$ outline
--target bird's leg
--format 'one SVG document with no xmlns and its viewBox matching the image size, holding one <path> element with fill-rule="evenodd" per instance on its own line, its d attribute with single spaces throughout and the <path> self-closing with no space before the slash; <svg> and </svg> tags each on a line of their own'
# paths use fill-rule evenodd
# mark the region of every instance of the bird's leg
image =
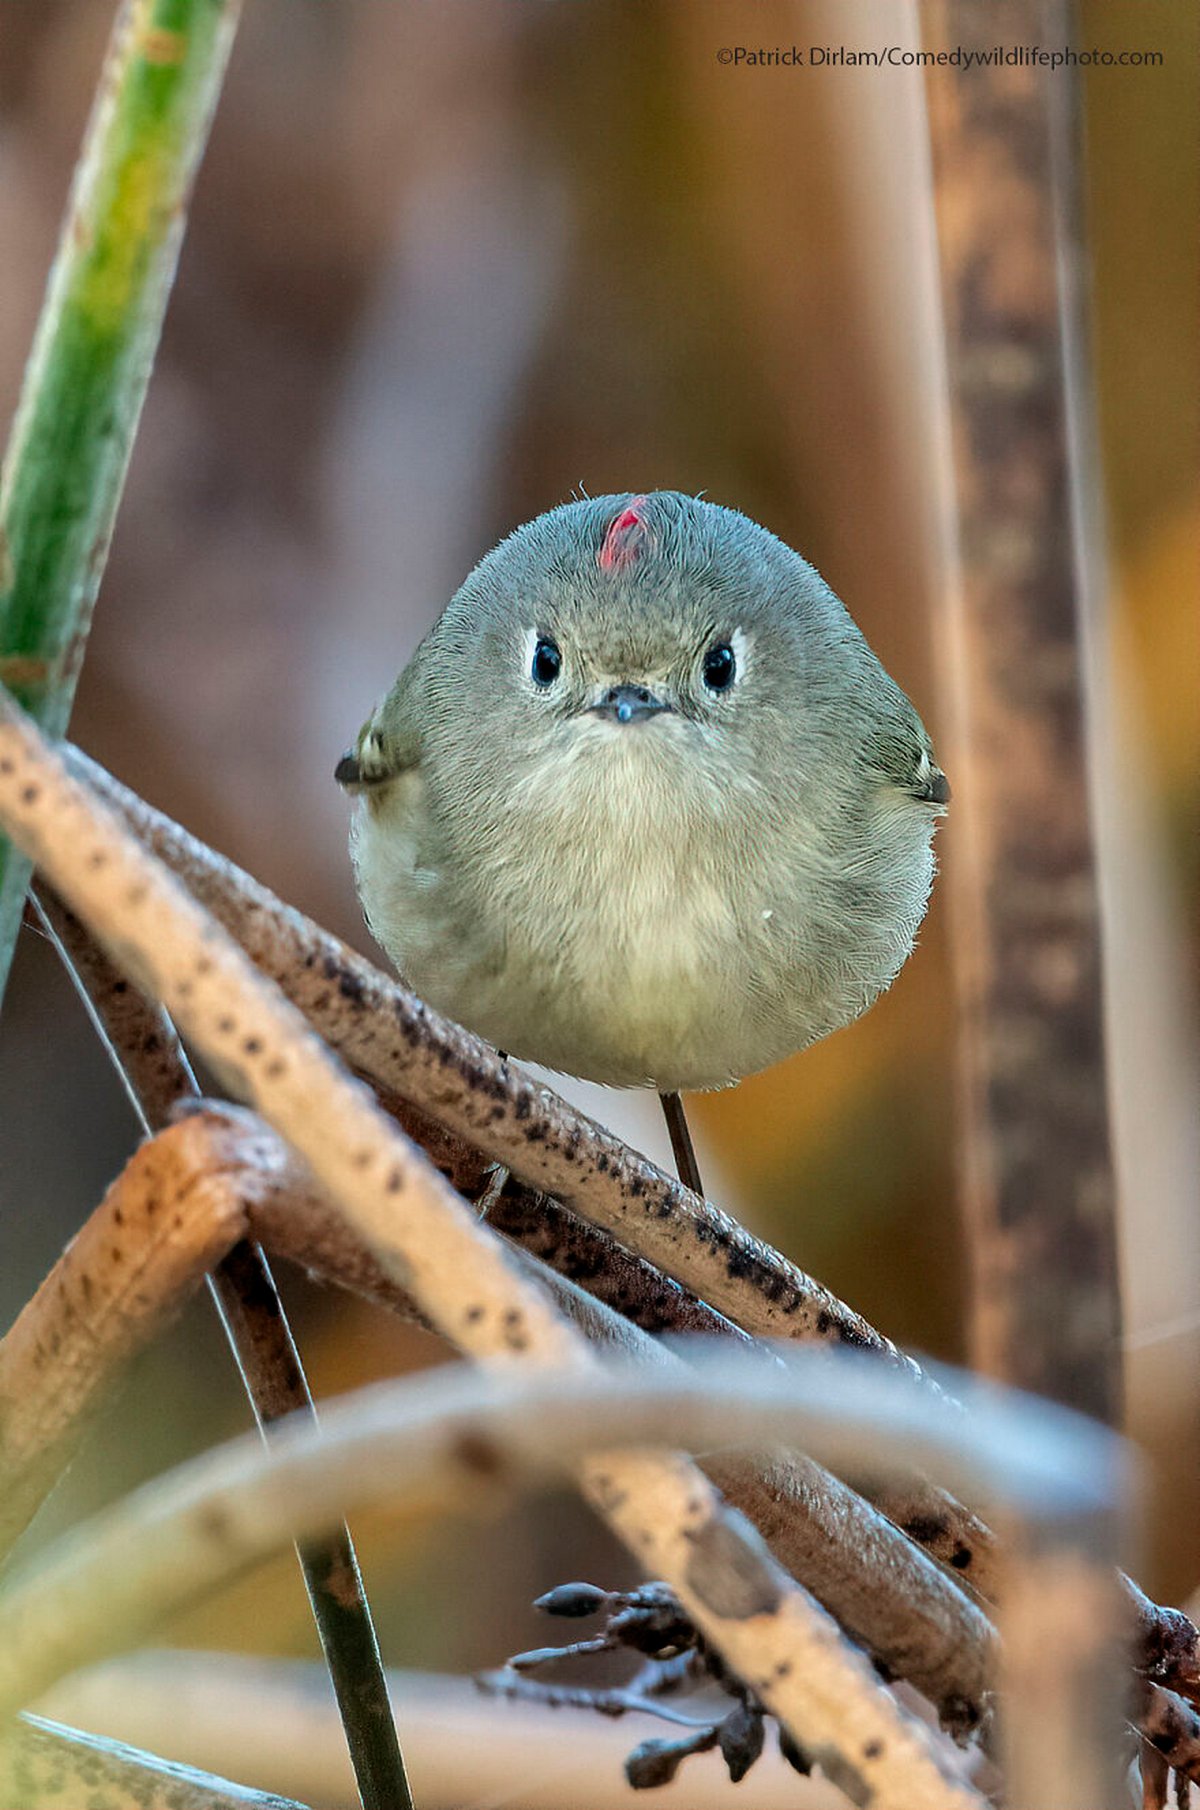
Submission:
<svg viewBox="0 0 1200 1810">
<path fill-rule="evenodd" d="M 692 1191 L 703 1197 L 704 1189 L 681 1097 L 678 1092 L 660 1092 L 659 1096 L 669 1134 L 678 1177 Z M 507 1052 L 497 1049 L 500 1060 L 507 1060 Z"/>
<path fill-rule="evenodd" d="M 695 1193 L 703 1197 L 704 1190 L 681 1097 L 678 1092 L 660 1092 L 659 1096 L 667 1126 L 679 1179 Z"/>
</svg>

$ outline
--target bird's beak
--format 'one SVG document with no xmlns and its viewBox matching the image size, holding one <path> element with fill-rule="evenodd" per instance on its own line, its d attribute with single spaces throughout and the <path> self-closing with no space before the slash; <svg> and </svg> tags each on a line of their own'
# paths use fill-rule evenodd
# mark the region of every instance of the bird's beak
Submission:
<svg viewBox="0 0 1200 1810">
<path fill-rule="evenodd" d="M 672 710 L 672 704 L 643 685 L 621 684 L 607 688 L 588 708 L 590 713 L 624 725 Z"/>
</svg>

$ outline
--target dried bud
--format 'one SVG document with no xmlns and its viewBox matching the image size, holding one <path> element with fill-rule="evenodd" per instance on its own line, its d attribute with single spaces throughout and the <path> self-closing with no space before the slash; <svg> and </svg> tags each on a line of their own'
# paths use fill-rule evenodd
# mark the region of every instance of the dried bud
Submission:
<svg viewBox="0 0 1200 1810">
<path fill-rule="evenodd" d="M 737 1783 L 744 1777 L 762 1753 L 764 1741 L 763 1711 L 760 1707 L 739 1703 L 722 1722 L 718 1730 L 718 1742 L 732 1782 Z"/>
<path fill-rule="evenodd" d="M 568 1618 L 584 1618 L 598 1613 L 609 1600 L 609 1595 L 598 1587 L 584 1582 L 574 1582 L 559 1586 L 536 1599 L 533 1606 L 550 1615 Z"/>
<path fill-rule="evenodd" d="M 779 1742 L 780 1750 L 784 1758 L 796 1771 L 805 1776 L 810 1776 L 812 1768 L 812 1761 L 799 1744 L 782 1726 L 779 1731 Z"/>
<path fill-rule="evenodd" d="M 700 1736 L 684 1737 L 673 1740 L 653 1739 L 645 1741 L 630 1753 L 625 1762 L 625 1771 L 628 1783 L 636 1790 L 657 1788 L 672 1782 L 683 1760 L 691 1754 L 713 1745 L 715 1741 L 715 1731 L 701 1731 Z"/>
</svg>

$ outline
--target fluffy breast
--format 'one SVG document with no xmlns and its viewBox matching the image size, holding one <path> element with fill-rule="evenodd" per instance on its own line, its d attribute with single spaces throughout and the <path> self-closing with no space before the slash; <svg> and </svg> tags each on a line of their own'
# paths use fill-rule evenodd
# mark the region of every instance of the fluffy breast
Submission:
<svg viewBox="0 0 1200 1810">
<path fill-rule="evenodd" d="M 673 782 L 669 766 L 647 769 L 614 760 L 561 766 L 551 787 L 529 776 L 511 784 L 503 804 L 464 847 L 458 820 L 448 829 L 416 772 L 361 806 L 352 841 L 360 890 L 372 928 L 405 978 L 430 1003 L 515 1055 L 614 1085 L 654 1084 L 664 1089 L 717 1086 L 769 1065 L 856 1016 L 889 984 L 911 947 L 932 879 L 929 825 L 911 800 L 856 799 L 834 854 L 828 832 L 783 819 L 760 794 L 712 796 Z"/>
</svg>

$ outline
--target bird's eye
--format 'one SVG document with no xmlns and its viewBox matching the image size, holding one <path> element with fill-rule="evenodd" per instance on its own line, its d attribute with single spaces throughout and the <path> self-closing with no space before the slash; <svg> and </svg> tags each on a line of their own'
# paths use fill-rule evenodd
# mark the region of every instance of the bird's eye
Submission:
<svg viewBox="0 0 1200 1810">
<path fill-rule="evenodd" d="M 540 686 L 547 687 L 554 683 L 561 671 L 562 661 L 561 652 L 555 641 L 547 637 L 539 637 L 534 648 L 531 666 L 532 679 Z"/>
<path fill-rule="evenodd" d="M 720 642 L 710 647 L 705 655 L 702 668 L 705 685 L 712 691 L 721 692 L 729 689 L 736 677 L 737 665 L 733 649 L 728 643 Z"/>
</svg>

